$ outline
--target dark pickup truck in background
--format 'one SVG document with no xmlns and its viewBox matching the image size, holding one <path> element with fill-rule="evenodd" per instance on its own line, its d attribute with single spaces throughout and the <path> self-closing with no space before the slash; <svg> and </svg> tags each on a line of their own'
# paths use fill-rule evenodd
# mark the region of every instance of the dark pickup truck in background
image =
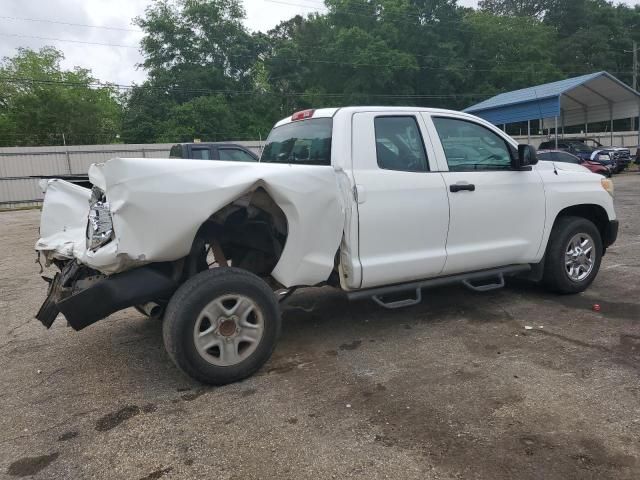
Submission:
<svg viewBox="0 0 640 480">
<path fill-rule="evenodd" d="M 250 162 L 258 162 L 259 158 L 254 152 L 247 148 L 237 144 L 230 143 L 208 142 L 203 143 L 199 142 L 193 143 L 182 143 L 173 145 L 170 150 L 169 157 L 174 158 L 231 161 Z M 75 174 L 71 175 L 38 176 L 35 178 L 48 179 L 61 179 L 86 188 L 92 188 L 87 174 Z"/>
<path fill-rule="evenodd" d="M 240 161 L 243 162 L 258 162 L 258 156 L 249 149 L 237 144 L 229 143 L 208 142 L 204 143 L 182 143 L 174 145 L 170 151 L 170 158 L 200 159 L 205 160 Z"/>
<path fill-rule="evenodd" d="M 619 173 L 625 170 L 631 164 L 632 160 L 631 152 L 628 147 L 606 146 L 599 142 L 597 139 L 589 137 L 582 138 L 574 139 L 591 147 L 595 150 L 609 152 L 616 163 L 617 169 L 615 173 Z"/>
</svg>

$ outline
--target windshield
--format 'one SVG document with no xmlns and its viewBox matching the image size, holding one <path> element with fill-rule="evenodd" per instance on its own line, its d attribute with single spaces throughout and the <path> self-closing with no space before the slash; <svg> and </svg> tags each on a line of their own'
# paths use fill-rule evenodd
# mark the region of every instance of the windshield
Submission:
<svg viewBox="0 0 640 480">
<path fill-rule="evenodd" d="M 279 163 L 313 165 L 331 165 L 331 157 L 332 118 L 319 118 L 289 123 L 273 129 L 267 139 L 260 161 L 267 163 Z"/>
<path fill-rule="evenodd" d="M 580 152 L 589 153 L 593 152 L 593 149 L 589 147 L 589 146 L 581 142 L 572 142 L 568 144 L 576 151 Z"/>
</svg>

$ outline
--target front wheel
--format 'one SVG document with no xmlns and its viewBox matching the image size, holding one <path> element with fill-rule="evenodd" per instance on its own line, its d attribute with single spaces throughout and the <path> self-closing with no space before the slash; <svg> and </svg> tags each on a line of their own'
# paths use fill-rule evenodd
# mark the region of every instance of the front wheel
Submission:
<svg viewBox="0 0 640 480">
<path fill-rule="evenodd" d="M 567 216 L 559 219 L 552 230 L 546 254 L 543 282 L 547 288 L 555 292 L 565 294 L 572 294 L 581 292 L 587 289 L 596 277 L 600 267 L 603 249 L 600 232 L 592 222 L 584 218 Z"/>
<path fill-rule="evenodd" d="M 222 385 L 234 382 L 252 375 L 270 358 L 280 332 L 281 320 L 279 307 L 273 292 L 262 279 L 246 271 L 235 268 L 226 267 L 204 271 L 185 282 L 172 297 L 167 308 L 163 324 L 163 338 L 167 352 L 177 366 L 193 378 L 207 384 Z"/>
</svg>

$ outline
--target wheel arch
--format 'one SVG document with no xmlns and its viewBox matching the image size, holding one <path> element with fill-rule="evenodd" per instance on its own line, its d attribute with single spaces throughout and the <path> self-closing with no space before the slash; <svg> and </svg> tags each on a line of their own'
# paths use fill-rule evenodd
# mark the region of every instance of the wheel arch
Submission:
<svg viewBox="0 0 640 480">
<path fill-rule="evenodd" d="M 567 206 L 558 211 L 550 227 L 547 227 L 546 233 L 541 246 L 537 262 L 532 263 L 532 273 L 526 277 L 536 281 L 541 280 L 547 258 L 547 251 L 551 242 L 553 233 L 560 219 L 572 216 L 584 218 L 594 223 L 601 236 L 603 245 L 603 256 L 606 252 L 606 247 L 612 243 L 608 237 L 610 233 L 609 225 L 610 219 L 606 209 L 602 205 L 590 203 L 583 203 Z"/>
<path fill-rule="evenodd" d="M 608 232 L 609 217 L 605 208 L 597 204 L 579 204 L 566 207 L 558 212 L 555 218 L 551 231 L 552 232 L 561 218 L 572 216 L 584 218 L 592 222 L 596 227 L 600 233 L 603 244 L 605 246 Z M 602 248 L 606 251 L 606 246 Z"/>
<path fill-rule="evenodd" d="M 225 261 L 231 263 L 239 268 L 263 277 L 271 273 L 279 261 L 284 251 L 289 235 L 289 221 L 284 211 L 264 186 L 258 186 L 214 212 L 199 226 L 194 236 L 189 257 L 189 262 L 192 275 L 207 268 L 202 263 L 202 252 L 208 242 L 216 241 Z M 216 258 L 218 263 L 224 259 Z"/>
</svg>

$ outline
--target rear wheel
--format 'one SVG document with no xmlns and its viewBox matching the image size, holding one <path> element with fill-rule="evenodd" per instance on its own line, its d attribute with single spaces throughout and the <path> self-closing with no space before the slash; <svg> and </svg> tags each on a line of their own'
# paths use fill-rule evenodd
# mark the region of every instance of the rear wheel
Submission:
<svg viewBox="0 0 640 480">
<path fill-rule="evenodd" d="M 599 271 L 603 250 L 600 232 L 592 222 L 582 217 L 567 216 L 559 218 L 552 231 L 546 254 L 543 282 L 547 288 L 557 293 L 570 294 L 582 292 L 593 282 Z"/>
<path fill-rule="evenodd" d="M 168 353 L 177 366 L 190 376 L 204 383 L 215 385 L 221 385 L 235 382 L 253 374 L 270 358 L 280 331 L 281 320 L 278 303 L 272 291 L 262 279 L 246 271 L 229 267 L 222 267 L 201 272 L 183 284 L 174 295 L 168 305 L 163 324 L 163 338 Z"/>
</svg>

